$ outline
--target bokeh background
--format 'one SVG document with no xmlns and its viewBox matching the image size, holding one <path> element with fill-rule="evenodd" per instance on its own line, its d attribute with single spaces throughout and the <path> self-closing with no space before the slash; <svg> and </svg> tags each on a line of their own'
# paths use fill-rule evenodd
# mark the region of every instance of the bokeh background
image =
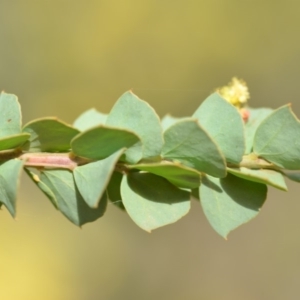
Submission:
<svg viewBox="0 0 300 300">
<path fill-rule="evenodd" d="M 42 116 L 56 116 L 70 123 L 83 111 L 92 107 L 107 113 L 121 94 L 130 89 L 151 104 L 161 116 L 168 113 L 178 116 L 190 115 L 215 88 L 227 84 L 234 75 L 243 78 L 249 84 L 252 107 L 265 106 L 275 108 L 291 101 L 294 112 L 300 116 L 300 34 L 300 1 L 212 0 L 185 1 L 149 0 L 102 1 L 56 0 L 48 1 L 26 0 L 0 0 L 0 89 L 17 94 L 22 106 L 24 123 Z M 286 193 L 270 188 L 267 201 L 258 217 L 229 235 L 229 240 L 225 241 L 212 230 L 205 218 L 198 203 L 193 203 L 191 213 L 177 223 L 148 234 L 137 227 L 122 211 L 110 204 L 104 218 L 78 229 L 56 211 L 45 197 L 24 175 L 19 193 L 17 221 L 11 218 L 5 208 L 0 213 L 0 300 L 73 300 L 190 299 L 254 300 L 261 299 L 298 299 L 300 292 L 300 217 L 299 185 L 288 183 L 290 192 Z"/>
</svg>

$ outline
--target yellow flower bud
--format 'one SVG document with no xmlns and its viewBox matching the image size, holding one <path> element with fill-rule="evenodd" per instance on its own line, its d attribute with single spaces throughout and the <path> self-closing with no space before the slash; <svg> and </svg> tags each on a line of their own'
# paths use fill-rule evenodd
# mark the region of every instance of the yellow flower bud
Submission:
<svg viewBox="0 0 300 300">
<path fill-rule="evenodd" d="M 250 97 L 249 91 L 246 83 L 242 80 L 235 77 L 228 83 L 230 84 L 227 85 L 217 89 L 217 92 L 225 99 L 233 105 L 239 108 L 244 107 L 247 103 L 247 102 Z"/>
</svg>

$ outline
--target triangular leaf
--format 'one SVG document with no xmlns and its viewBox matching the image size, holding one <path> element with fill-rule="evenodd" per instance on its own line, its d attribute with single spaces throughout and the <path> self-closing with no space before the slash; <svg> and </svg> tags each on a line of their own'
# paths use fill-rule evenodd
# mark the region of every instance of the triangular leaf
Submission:
<svg viewBox="0 0 300 300">
<path fill-rule="evenodd" d="M 272 113 L 273 110 L 269 108 L 252 108 L 248 107 L 247 110 L 249 112 L 249 116 L 248 120 L 245 124 L 246 147 L 246 149 L 245 153 L 248 154 L 252 152 L 253 144 L 255 133 L 257 129 L 263 120 Z"/>
<path fill-rule="evenodd" d="M 292 170 L 300 170 L 300 123 L 292 111 L 289 104 L 276 110 L 263 121 L 257 129 L 254 139 L 254 153 L 263 158 L 273 163 L 282 168 Z"/>
<path fill-rule="evenodd" d="M 194 188 L 196 189 L 192 189 L 191 192 L 191 196 L 197 200 L 200 200 L 199 193 L 199 188 Z"/>
<path fill-rule="evenodd" d="M 65 170 L 50 170 L 48 171 L 43 171 L 41 174 L 41 179 L 51 190 L 55 197 L 57 201 L 58 209 L 73 223 L 78 226 L 82 225 L 89 222 L 92 222 L 101 217 L 104 213 L 106 208 L 107 203 L 107 199 L 106 192 L 103 196 L 97 209 L 90 208 L 86 203 L 80 194 L 76 186 L 74 181 L 72 172 Z"/>
<path fill-rule="evenodd" d="M 73 126 L 75 128 L 81 131 L 84 131 L 92 128 L 99 125 L 105 124 L 107 118 L 107 114 L 104 114 L 97 111 L 97 110 L 93 108 L 88 110 L 83 113 L 74 121 Z"/>
<path fill-rule="evenodd" d="M 225 160 L 218 147 L 205 130 L 201 128 L 197 121 L 192 119 L 187 119 L 178 122 L 167 129 L 164 134 L 165 142 L 162 152 L 163 157 L 168 159 L 177 160 L 189 167 L 197 169 L 197 170 L 211 175 L 217 177 L 226 177 L 226 169 Z"/>
<path fill-rule="evenodd" d="M 94 160 L 98 160 L 103 159 L 111 155 L 117 151 L 123 148 L 129 148 L 135 144 L 139 141 L 139 137 L 133 133 L 127 130 L 121 129 L 100 125 L 77 135 L 71 142 L 72 150 L 75 155 L 88 158 Z M 126 154 L 125 160 L 129 160 Z"/>
<path fill-rule="evenodd" d="M 16 203 L 17 193 L 21 171 L 24 163 L 20 160 L 12 159 L 5 162 L 0 165 L 0 202 L 4 204 L 12 216 L 14 217 L 16 213 Z"/>
<path fill-rule="evenodd" d="M 232 173 L 234 175 L 244 179 L 249 180 L 256 182 L 267 184 L 284 191 L 287 191 L 287 187 L 282 174 L 279 172 L 273 170 L 267 169 L 250 169 L 243 167 L 239 167 L 241 168 L 227 168 L 228 172 Z"/>
<path fill-rule="evenodd" d="M 23 132 L 27 132 L 31 135 L 28 146 L 26 150 L 33 152 L 66 152 L 70 150 L 70 142 L 79 132 L 78 130 L 65 123 L 55 118 L 48 117 L 50 118 L 43 118 L 32 121 L 26 124 L 23 129 Z"/>
<path fill-rule="evenodd" d="M 242 179 L 233 175 L 228 174 L 227 178 L 219 179 L 209 176 L 203 177 L 200 189 L 200 199 L 203 210 L 209 222 L 216 232 L 225 238 L 226 238 L 229 232 L 254 218 L 259 212 L 267 196 L 267 189 L 266 185 Z"/>
<path fill-rule="evenodd" d="M 182 190 L 176 187 L 163 178 L 149 173 L 143 173 L 133 172 L 123 177 L 121 188 L 123 203 L 129 215 L 138 226 L 149 232 L 152 230 L 175 222 L 187 214 L 190 208 L 190 193 Z"/>
<path fill-rule="evenodd" d="M 242 118 L 236 107 L 231 104 L 220 96 L 218 93 L 214 93 L 207 98 L 200 106 L 193 115 L 193 117 L 197 118 L 202 128 L 204 128 L 215 141 L 221 150 L 227 161 L 234 163 L 238 163 L 240 162 L 245 151 L 244 131 L 244 127 Z"/>
<path fill-rule="evenodd" d="M 108 184 L 111 176 L 114 170 L 116 164 L 125 149 L 121 149 L 107 158 L 81 166 L 75 168 L 73 174 L 75 179 L 76 185 L 79 191 L 83 198 L 86 202 L 91 208 L 96 208 L 103 195 Z"/>
<path fill-rule="evenodd" d="M 18 98 L 14 95 L 1 92 L 0 95 L 0 138 L 18 134 L 21 133 L 21 117 L 22 119 L 20 105 L 18 101 Z"/>
<path fill-rule="evenodd" d="M 193 169 L 189 168 L 185 166 L 174 163 L 169 162 L 167 163 L 160 163 L 146 164 L 132 165 L 128 167 L 149 172 L 165 178 L 173 184 L 179 187 L 191 189 L 195 188 L 200 186 L 201 178 L 201 174 Z"/>
<path fill-rule="evenodd" d="M 122 201 L 121 190 L 121 184 L 123 176 L 124 175 L 118 172 L 113 172 L 109 183 L 107 187 L 107 191 L 108 199 L 116 206 L 123 210 L 125 210 L 125 208 Z"/>
<path fill-rule="evenodd" d="M 284 175 L 290 179 L 291 180 L 296 182 L 300 182 L 300 171 L 289 171 L 283 170 L 285 171 L 282 171 Z"/>
<path fill-rule="evenodd" d="M 0 151 L 4 150 L 13 149 L 21 146 L 30 138 L 30 134 L 26 133 L 20 133 L 20 134 L 4 137 L 0 139 Z"/>
<path fill-rule="evenodd" d="M 144 159 L 155 157 L 160 155 L 163 144 L 162 128 L 160 123 L 160 119 L 152 107 L 146 102 L 140 99 L 134 94 L 131 92 L 127 92 L 120 97 L 113 107 L 108 116 L 106 124 L 112 126 L 127 129 L 133 131 L 140 137 L 143 147 L 142 154 L 140 148 L 128 149 L 132 152 L 131 156 L 135 157 L 134 161 L 138 162 L 142 158 L 146 158 Z"/>
</svg>

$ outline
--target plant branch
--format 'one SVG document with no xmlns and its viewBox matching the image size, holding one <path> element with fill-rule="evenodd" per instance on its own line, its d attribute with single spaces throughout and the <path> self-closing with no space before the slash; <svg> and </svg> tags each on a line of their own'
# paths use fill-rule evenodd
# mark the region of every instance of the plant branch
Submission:
<svg viewBox="0 0 300 300">
<path fill-rule="evenodd" d="M 0 151 L 0 161 L 6 161 L 10 159 L 16 158 L 24 161 L 24 167 L 43 168 L 59 168 L 68 169 L 72 171 L 75 167 L 86 164 L 93 161 L 86 158 L 75 156 L 72 152 L 66 153 L 49 153 L 45 152 L 27 153 L 23 153 L 19 148 L 14 150 L 10 150 Z M 273 164 L 265 160 L 260 158 L 252 152 L 251 154 L 243 156 L 242 161 L 238 164 L 227 163 L 227 166 L 231 168 L 237 168 L 244 167 L 250 169 L 271 169 L 275 170 L 280 171 L 280 168 Z M 127 173 L 131 168 L 127 168 L 126 164 L 118 163 L 116 166 L 116 171 L 123 173 Z M 160 163 L 165 163 L 165 161 L 161 159 Z"/>
<path fill-rule="evenodd" d="M 91 161 L 85 158 L 75 156 L 71 153 L 24 153 L 17 158 L 24 160 L 24 167 L 45 168 L 61 168 L 68 169 L 72 171 L 76 167 L 91 162 Z"/>
</svg>

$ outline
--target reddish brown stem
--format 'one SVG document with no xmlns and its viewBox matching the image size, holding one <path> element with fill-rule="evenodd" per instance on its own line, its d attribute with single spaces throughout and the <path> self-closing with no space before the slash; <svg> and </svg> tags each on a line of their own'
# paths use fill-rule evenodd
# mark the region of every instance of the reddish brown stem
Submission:
<svg viewBox="0 0 300 300">
<path fill-rule="evenodd" d="M 73 157 L 70 153 L 26 153 L 21 155 L 17 158 L 24 160 L 24 166 L 27 167 L 44 168 L 42 167 L 53 168 L 62 168 L 66 169 L 73 170 L 76 166 L 85 164 L 89 162 L 89 160 L 82 158 L 77 157 Z"/>
</svg>

